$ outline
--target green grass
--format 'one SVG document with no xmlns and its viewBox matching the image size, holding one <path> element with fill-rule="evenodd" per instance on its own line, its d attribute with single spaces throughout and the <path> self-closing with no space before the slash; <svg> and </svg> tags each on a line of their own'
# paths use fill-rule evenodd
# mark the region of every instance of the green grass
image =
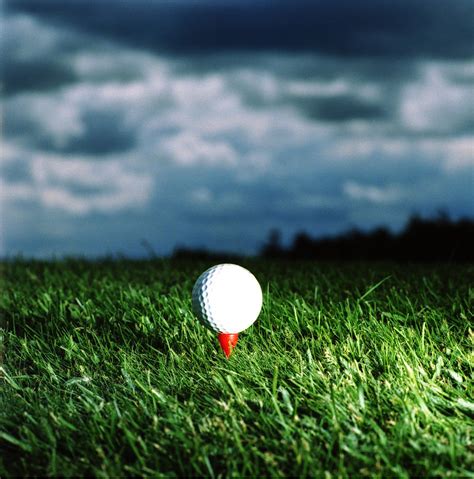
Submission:
<svg viewBox="0 0 474 479">
<path fill-rule="evenodd" d="M 185 475 L 226 476 L 406 477 L 411 476 L 474 477 L 473 304 L 474 266 L 453 265 L 425 266 L 249 262 L 243 263 L 256 274 L 264 291 L 264 308 L 258 321 L 240 337 L 239 344 L 229 361 L 219 349 L 215 335 L 202 327 L 191 314 L 190 294 L 194 280 L 209 264 L 162 261 L 108 261 L 93 263 L 82 261 L 32 262 L 19 260 L 2 264 L 1 310 L 3 327 L 0 355 L 0 475 L 85 475 L 106 476 L 127 475 L 164 476 Z"/>
</svg>

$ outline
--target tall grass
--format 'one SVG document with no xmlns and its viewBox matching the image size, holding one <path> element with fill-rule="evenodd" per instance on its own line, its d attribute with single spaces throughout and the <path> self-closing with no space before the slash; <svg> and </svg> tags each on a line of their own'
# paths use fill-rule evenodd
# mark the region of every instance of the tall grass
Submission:
<svg viewBox="0 0 474 479">
<path fill-rule="evenodd" d="M 0 306 L 3 325 L 0 352 L 0 475 L 91 475 L 107 477 L 117 475 L 173 476 L 177 475 L 232 476 L 400 476 L 474 476 L 473 305 L 473 266 L 399 266 L 391 264 L 282 263 L 255 260 L 243 264 L 254 272 L 264 289 L 264 308 L 256 324 L 241 335 L 236 350 L 228 361 L 219 349 L 215 334 L 204 329 L 192 316 L 190 294 L 194 280 L 209 264 L 191 262 L 151 261 L 60 261 L 47 263 L 21 260 L 3 263 Z"/>
</svg>

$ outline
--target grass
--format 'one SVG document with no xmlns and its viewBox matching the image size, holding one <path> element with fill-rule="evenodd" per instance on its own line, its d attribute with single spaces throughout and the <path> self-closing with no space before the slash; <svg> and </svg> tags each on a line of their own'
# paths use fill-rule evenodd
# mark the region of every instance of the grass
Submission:
<svg viewBox="0 0 474 479">
<path fill-rule="evenodd" d="M 209 264 L 195 262 L 147 261 L 73 261 L 39 262 L 18 260 L 2 263 L 0 304 L 3 326 L 0 356 L 0 475 L 4 477 L 34 475 L 154 476 L 201 475 L 212 477 L 247 476 L 385 477 L 390 476 L 474 477 L 473 317 L 474 267 L 457 265 L 329 264 L 250 261 L 243 263 L 255 273 L 264 291 L 264 309 L 254 326 L 242 334 L 235 353 L 226 361 L 214 334 L 204 329 L 191 315 L 190 293 L 194 280 Z"/>
</svg>

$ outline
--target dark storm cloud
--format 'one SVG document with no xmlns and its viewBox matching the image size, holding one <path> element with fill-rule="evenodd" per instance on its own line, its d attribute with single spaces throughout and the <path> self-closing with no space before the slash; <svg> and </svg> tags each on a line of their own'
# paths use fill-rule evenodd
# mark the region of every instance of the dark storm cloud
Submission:
<svg viewBox="0 0 474 479">
<path fill-rule="evenodd" d="M 368 57 L 340 58 L 336 56 L 327 56 L 321 55 L 317 52 L 304 52 L 297 54 L 281 51 L 275 52 L 259 51 L 237 52 L 211 52 L 201 55 L 186 55 L 186 62 L 177 62 L 172 66 L 176 74 L 184 74 L 205 75 L 210 72 L 237 73 L 242 67 L 264 71 L 275 71 L 283 78 L 289 78 L 305 80 L 314 79 L 328 82 L 341 77 L 350 78 L 363 82 L 376 80 L 389 85 L 417 77 L 417 60 L 410 58 L 374 58 Z M 463 73 L 452 71 L 453 79 L 463 83 L 474 80 L 473 76 L 468 72 Z M 237 79 L 236 86 L 240 85 Z"/>
<path fill-rule="evenodd" d="M 70 137 L 66 140 L 58 143 L 47 131 L 42 130 L 41 126 L 35 119 L 28 115 L 28 111 L 15 111 L 8 108 L 5 120 L 4 131 L 7 138 L 18 139 L 29 146 L 48 152 L 73 154 L 94 155 L 99 158 L 103 155 L 118 152 L 124 152 L 132 148 L 136 142 L 136 131 L 127 127 L 124 121 L 122 113 L 114 110 L 97 110 L 92 107 L 82 112 L 80 119 L 82 130 L 79 134 Z"/>
<path fill-rule="evenodd" d="M 396 114 L 399 92 L 407 82 L 418 79 L 420 74 L 417 63 L 411 60 L 363 59 L 350 59 L 344 60 L 334 57 L 324 57 L 313 55 L 299 57 L 283 56 L 279 58 L 261 54 L 253 56 L 230 55 L 225 58 L 211 55 L 201 58 L 199 62 L 193 60 L 193 56 L 184 64 L 180 64 L 174 69 L 178 73 L 190 73 L 195 71 L 209 74 L 216 67 L 218 71 L 227 69 L 230 83 L 250 107 L 265 108 L 275 104 L 292 106 L 307 118 L 331 123 L 355 120 L 389 120 Z M 264 78 L 242 77 L 241 72 L 251 68 L 263 74 L 271 72 L 278 82 L 305 82 L 310 91 L 301 93 L 281 90 L 269 95 L 262 86 Z M 342 79 L 347 82 L 343 87 L 344 92 L 329 91 L 311 92 L 311 88 L 319 84 L 327 87 L 332 82 L 338 82 Z M 355 88 L 351 91 L 352 87 L 371 85 L 380 92 L 376 99 L 359 94 Z"/>
<path fill-rule="evenodd" d="M 71 83 L 77 80 L 76 75 L 64 62 L 49 58 L 43 59 L 18 60 L 7 56 L 3 64 L 3 91 L 5 95 L 11 95 L 23 92 L 32 91 L 42 91 L 55 89 L 65 84 Z"/>
<path fill-rule="evenodd" d="M 44 92 L 72 84 L 76 82 L 80 82 L 81 78 L 73 68 L 68 60 L 67 55 L 61 54 L 44 57 L 22 59 L 16 58 L 7 51 L 3 63 L 2 81 L 3 85 L 3 92 L 5 96 L 9 96 L 22 93 L 37 92 Z M 101 82 L 111 79 L 117 82 L 123 82 L 132 81 L 140 78 L 140 73 L 129 69 L 114 68 L 112 71 L 94 72 L 90 76 L 89 81 Z M 85 42 L 80 45 L 84 50 L 88 47 Z"/>
<path fill-rule="evenodd" d="M 81 119 L 84 130 L 81 135 L 70 139 L 68 143 L 59 148 L 59 151 L 71 153 L 79 153 L 95 155 L 99 156 L 110 153 L 127 151 L 133 147 L 136 141 L 135 132 L 126 127 L 123 121 L 123 117 L 121 113 L 109 110 L 101 111 L 89 110 L 83 113 Z M 54 146 L 50 144 L 49 147 Z"/>
<path fill-rule="evenodd" d="M 464 58 L 473 55 L 474 2 L 470 0 L 400 0 L 395 2 L 387 0 L 347 0 L 306 2 L 302 1 L 262 3 L 223 2 L 131 2 L 79 1 L 75 2 L 19 0 L 10 4 L 12 8 L 37 14 L 102 35 L 111 37 L 136 46 L 162 51 L 204 53 L 202 52 L 260 50 L 313 52 L 350 57 L 355 56 L 427 57 L 436 58 Z"/>
<path fill-rule="evenodd" d="M 340 95 L 335 97 L 323 98 L 318 98 L 294 97 L 292 101 L 298 108 L 310 118 L 319 119 L 323 121 L 336 122 L 340 122 L 357 119 L 371 120 L 382 119 L 388 114 L 383 104 L 349 95 Z"/>
</svg>

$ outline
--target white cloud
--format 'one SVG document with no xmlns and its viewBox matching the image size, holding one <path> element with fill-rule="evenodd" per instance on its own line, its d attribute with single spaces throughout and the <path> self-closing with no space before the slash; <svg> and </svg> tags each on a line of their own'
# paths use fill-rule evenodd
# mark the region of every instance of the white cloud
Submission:
<svg viewBox="0 0 474 479">
<path fill-rule="evenodd" d="M 96 211 L 112 213 L 126 209 L 142 207 L 149 201 L 153 187 L 153 178 L 143 173 L 135 172 L 127 162 L 122 160 L 97 161 L 74 158 L 66 160 L 53 156 L 39 155 L 33 159 L 33 166 L 32 170 L 39 201 L 46 206 L 63 210 L 75 214 L 85 214 Z"/>
<path fill-rule="evenodd" d="M 449 66 L 437 63 L 426 63 L 420 68 L 421 74 L 418 80 L 407 84 L 403 90 L 399 107 L 399 111 L 401 122 L 409 131 L 418 132 L 430 131 L 439 132 L 451 132 L 455 129 L 461 127 L 467 122 L 474 123 L 474 91 L 470 83 L 455 83 L 449 77 Z M 462 63 L 459 69 L 463 69 Z"/>
<path fill-rule="evenodd" d="M 213 165 L 216 166 L 235 166 L 238 161 L 236 152 L 229 144 L 223 141 L 210 141 L 189 132 L 183 132 L 164 140 L 161 146 L 161 150 L 179 166 Z"/>
<path fill-rule="evenodd" d="M 17 131 L 17 135 L 26 142 L 36 135 L 41 135 L 49 138 L 55 146 L 61 147 L 67 144 L 67 142 L 74 138 L 79 137 L 83 134 L 84 128 L 80 116 L 81 111 L 79 105 L 68 95 L 60 92 L 53 95 L 49 94 L 27 93 L 21 94 L 5 100 L 5 115 L 8 121 L 9 118 L 18 118 L 22 119 L 24 125 L 21 131 Z"/>
<path fill-rule="evenodd" d="M 348 135 L 332 142 L 329 146 L 326 152 L 331 158 L 347 161 L 351 159 L 368 157 L 374 155 L 399 157 L 407 154 L 413 146 L 413 140 L 409 140 L 401 138 L 397 138 L 393 139 L 381 136 L 370 136 L 364 135 Z"/>
<path fill-rule="evenodd" d="M 433 158 L 439 158 L 445 171 L 451 173 L 462 171 L 474 175 L 474 135 L 472 136 L 464 136 L 452 138 L 434 139 L 424 139 L 419 141 L 419 150 L 421 155 Z"/>
<path fill-rule="evenodd" d="M 397 202 L 404 197 L 404 192 L 399 186 L 391 185 L 384 187 L 380 187 L 372 185 L 365 185 L 352 181 L 346 181 L 343 185 L 343 191 L 345 195 L 352 199 L 366 201 L 377 204 L 388 204 Z"/>
<path fill-rule="evenodd" d="M 288 94 L 306 97 L 331 97 L 343 95 L 353 95 L 366 100 L 378 100 L 380 97 L 380 89 L 376 84 L 370 83 L 362 83 L 346 78 L 338 78 L 338 79 L 326 81 L 314 80 L 289 80 L 285 85 L 285 90 Z"/>
<path fill-rule="evenodd" d="M 7 21 L 2 21 L 2 26 L 5 51 L 8 51 L 9 55 L 20 61 L 33 60 L 52 54 L 50 52 L 56 50 L 65 39 L 71 35 L 64 30 L 58 27 L 52 28 L 31 16 L 23 14 L 9 14 Z"/>
<path fill-rule="evenodd" d="M 70 64 L 73 70 L 80 78 L 87 79 L 98 83 L 113 80 L 129 83 L 141 78 L 152 73 L 158 73 L 153 69 L 156 65 L 151 55 L 129 50 L 118 50 L 115 46 L 102 43 L 97 50 L 81 50 L 69 56 Z"/>
<path fill-rule="evenodd" d="M 84 215 L 93 212 L 97 212 L 112 213 L 137 207 L 145 202 L 148 197 L 148 192 L 150 185 L 144 178 L 137 177 L 119 180 L 116 188 L 109 192 L 102 192 L 90 195 L 86 197 L 82 194 L 74 194 L 68 187 L 50 185 L 39 188 L 37 194 L 39 201 L 46 207 L 62 210 L 75 215 Z"/>
<path fill-rule="evenodd" d="M 11 146 L 7 148 L 9 154 L 2 161 L 3 165 L 12 163 L 12 159 L 19 161 L 23 158 L 28 158 L 32 181 L 1 182 L 1 200 L 5 207 L 27 201 L 34 202 L 45 207 L 68 212 L 74 215 L 83 215 L 93 212 L 103 212 L 108 213 L 143 207 L 150 199 L 153 189 L 154 179 L 143 172 L 136 172 L 133 164 L 125 158 L 99 161 L 82 157 L 70 157 L 66 159 L 56 154 L 35 152 Z"/>
</svg>

